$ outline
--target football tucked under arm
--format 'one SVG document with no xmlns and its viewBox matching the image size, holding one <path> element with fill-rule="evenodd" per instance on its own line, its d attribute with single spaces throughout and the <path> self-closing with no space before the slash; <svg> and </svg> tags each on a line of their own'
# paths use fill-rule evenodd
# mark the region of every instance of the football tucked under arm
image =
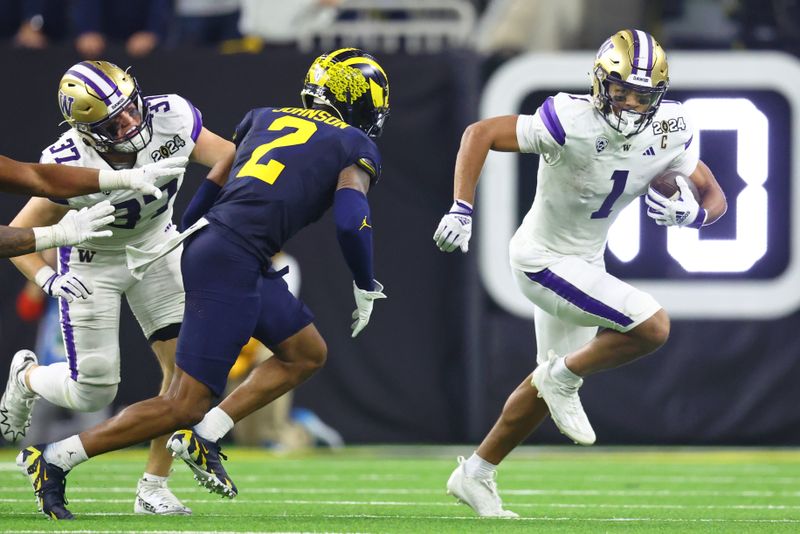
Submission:
<svg viewBox="0 0 800 534">
<path fill-rule="evenodd" d="M 680 196 L 680 189 L 677 182 L 677 176 L 683 177 L 698 204 L 701 200 L 699 192 L 694 182 L 685 175 L 675 171 L 668 171 L 656 177 L 650 182 L 649 187 L 653 189 L 669 200 L 677 200 Z"/>
<path fill-rule="evenodd" d="M 701 199 L 698 189 L 691 179 L 684 175 L 673 171 L 669 171 L 658 176 L 651 181 L 644 201 L 648 206 L 647 215 L 660 225 L 698 228 L 702 227 L 707 217 L 707 211 L 700 206 Z"/>
</svg>

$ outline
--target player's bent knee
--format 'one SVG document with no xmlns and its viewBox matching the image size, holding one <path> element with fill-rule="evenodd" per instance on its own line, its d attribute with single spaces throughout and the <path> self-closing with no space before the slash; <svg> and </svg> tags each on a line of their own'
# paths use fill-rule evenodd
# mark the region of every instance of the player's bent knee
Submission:
<svg viewBox="0 0 800 534">
<path fill-rule="evenodd" d="M 642 324 L 643 330 L 642 334 L 646 342 L 651 346 L 652 351 L 662 346 L 668 339 L 670 331 L 670 320 L 668 315 L 665 310 L 661 309 L 650 318 Z"/>
<path fill-rule="evenodd" d="M 97 383 L 108 383 L 116 380 L 119 376 L 111 376 L 118 374 L 111 360 L 103 355 L 91 354 L 83 357 L 79 362 L 78 369 L 79 382 L 91 384 Z"/>
<path fill-rule="evenodd" d="M 116 396 L 118 389 L 118 384 L 108 385 L 99 385 L 87 384 L 74 381 L 70 383 L 70 408 L 77 411 L 86 412 L 92 412 L 100 410 L 110 405 Z"/>
<path fill-rule="evenodd" d="M 307 345 L 300 360 L 300 381 L 305 380 L 324 366 L 327 358 L 327 346 L 323 340 L 320 338 L 313 343 Z"/>
<path fill-rule="evenodd" d="M 327 347 L 324 341 L 320 340 L 311 350 L 307 359 L 309 366 L 315 371 L 323 367 L 327 359 Z"/>
</svg>

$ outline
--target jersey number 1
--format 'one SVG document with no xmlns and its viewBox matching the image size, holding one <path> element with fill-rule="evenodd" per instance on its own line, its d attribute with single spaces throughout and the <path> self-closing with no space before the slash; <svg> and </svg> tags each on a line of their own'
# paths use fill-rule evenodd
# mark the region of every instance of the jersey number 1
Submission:
<svg viewBox="0 0 800 534">
<path fill-rule="evenodd" d="M 261 145 L 254 149 L 249 160 L 245 163 L 237 174 L 237 178 L 249 176 L 263 181 L 271 185 L 275 182 L 285 167 L 284 164 L 274 159 L 270 159 L 265 163 L 258 163 L 273 148 L 305 144 L 317 130 L 317 125 L 312 122 L 292 116 L 285 115 L 278 118 L 269 125 L 268 130 L 273 131 L 278 131 L 293 127 L 295 131 L 281 136 L 268 143 Z"/>
<path fill-rule="evenodd" d="M 610 178 L 613 182 L 612 190 L 605 199 L 600 208 L 591 214 L 590 218 L 593 219 L 607 218 L 611 213 L 613 205 L 615 202 L 624 191 L 629 172 L 628 170 L 615 170 Z"/>
</svg>

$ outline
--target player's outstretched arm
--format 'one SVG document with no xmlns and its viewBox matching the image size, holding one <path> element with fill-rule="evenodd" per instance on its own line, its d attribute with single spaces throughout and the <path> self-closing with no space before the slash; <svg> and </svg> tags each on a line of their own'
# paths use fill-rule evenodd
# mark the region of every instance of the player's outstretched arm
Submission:
<svg viewBox="0 0 800 534">
<path fill-rule="evenodd" d="M 40 196 L 59 197 L 63 198 L 91 193 L 99 191 L 98 170 L 52 164 L 23 163 L 0 155 L 0 190 L 7 192 Z"/>
<path fill-rule="evenodd" d="M 32 228 L 16 228 L 5 226 L 0 226 L 0 258 L 8 258 L 30 253 L 35 251 L 35 236 Z"/>
<path fill-rule="evenodd" d="M 54 164 L 23 163 L 0 155 L 0 190 L 8 192 L 36 196 L 66 198 L 103 191 L 119 189 L 131 189 L 160 198 L 161 190 L 153 184 L 158 179 L 167 176 L 179 176 L 183 174 L 186 162 L 186 158 L 171 158 L 136 169 L 124 170 L 100 170 Z"/>
<path fill-rule="evenodd" d="M 354 281 L 353 286 L 356 309 L 352 315 L 352 337 L 356 337 L 368 324 L 373 308 L 374 300 L 387 298 L 383 291 L 383 286 L 374 278 L 373 271 L 372 244 L 372 229 L 369 205 L 366 198 L 371 178 L 365 171 L 355 164 L 341 171 L 334 199 L 334 216 L 339 244 L 346 261 L 353 274 Z"/>
<path fill-rule="evenodd" d="M 485 119 L 468 126 L 463 134 L 460 147 L 457 154 L 454 175 L 454 201 L 449 211 L 442 218 L 433 238 L 437 247 L 444 252 L 451 252 L 459 247 L 466 254 L 471 235 L 472 217 L 476 187 L 489 150 L 509 152 L 519 151 L 516 129 L 518 116 L 510 115 Z"/>
<path fill-rule="evenodd" d="M 32 198 L 13 220 L 11 230 L 30 231 L 34 237 L 34 251 L 55 247 L 76 244 L 90 238 L 111 235 L 111 231 L 99 229 L 113 222 L 114 208 L 107 200 L 89 208 L 84 208 L 79 211 L 70 211 L 66 208 L 42 198 Z M 71 272 L 57 274 L 45 261 L 39 252 L 25 253 L 31 250 L 25 250 L 11 260 L 20 271 L 30 280 L 36 282 L 50 297 L 62 297 L 69 301 L 78 298 L 87 298 L 92 292 L 91 284 L 81 280 Z"/>
<path fill-rule="evenodd" d="M 5 226 L 0 226 L 0 258 L 11 258 L 56 247 L 76 244 L 89 238 L 112 235 L 110 230 L 99 230 L 100 227 L 105 226 L 114 221 L 113 213 L 114 209 L 107 201 L 90 208 L 85 208 L 78 212 L 69 212 L 59 223 L 49 226 L 30 228 L 20 228 Z"/>
</svg>

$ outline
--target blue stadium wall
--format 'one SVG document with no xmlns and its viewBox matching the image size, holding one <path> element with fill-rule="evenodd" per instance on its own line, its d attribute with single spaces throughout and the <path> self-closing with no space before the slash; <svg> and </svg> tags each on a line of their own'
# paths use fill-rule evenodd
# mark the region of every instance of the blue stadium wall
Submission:
<svg viewBox="0 0 800 534">
<path fill-rule="evenodd" d="M 330 346 L 327 367 L 298 389 L 295 404 L 314 410 L 353 443 L 413 442 L 426 443 L 476 442 L 491 427 L 509 393 L 531 370 L 535 360 L 533 324 L 500 308 L 481 286 L 476 253 L 445 255 L 434 248 L 431 237 L 441 215 L 451 202 L 453 162 L 464 126 L 477 118 L 482 79 L 480 59 L 464 51 L 438 55 L 380 57 L 391 78 L 392 115 L 379 145 L 384 156 L 383 179 L 370 194 L 376 239 L 376 272 L 390 299 L 378 302 L 370 325 L 356 341 L 349 337 L 350 313 L 354 307 L 349 274 L 340 256 L 330 215 L 301 233 L 286 249 L 301 263 L 302 297 L 316 314 L 317 326 Z M 737 444 L 786 445 L 800 443 L 800 417 L 794 385 L 800 377 L 799 347 L 800 316 L 796 313 L 776 320 L 676 321 L 667 346 L 637 363 L 589 378 L 580 393 L 601 443 Z M 108 57 L 121 65 L 132 64 L 145 94 L 179 93 L 202 111 L 206 128 L 227 136 L 249 108 L 267 105 L 296 105 L 305 69 L 313 57 L 279 48 L 257 55 L 221 56 L 205 52 L 167 53 L 134 62 L 116 52 Z M 50 50 L 45 54 L 1 49 L 0 62 L 6 75 L 0 89 L 3 106 L 0 153 L 31 162 L 61 131 L 55 88 L 62 72 L 78 59 L 68 50 Z M 120 407 L 157 393 L 157 364 L 130 313 L 125 309 L 121 331 L 123 381 L 115 404 Z M 4 370 L 13 352 L 34 342 L 35 328 L 18 320 L 13 305 L 23 280 L 10 263 L 4 260 L 0 265 L 0 365 Z M 205 173 L 196 164 L 190 170 L 175 204 L 179 215 Z M 8 223 L 26 199 L 3 194 L 0 198 L 0 222 Z M 530 439 L 530 443 L 565 443 L 549 421 Z"/>
</svg>

